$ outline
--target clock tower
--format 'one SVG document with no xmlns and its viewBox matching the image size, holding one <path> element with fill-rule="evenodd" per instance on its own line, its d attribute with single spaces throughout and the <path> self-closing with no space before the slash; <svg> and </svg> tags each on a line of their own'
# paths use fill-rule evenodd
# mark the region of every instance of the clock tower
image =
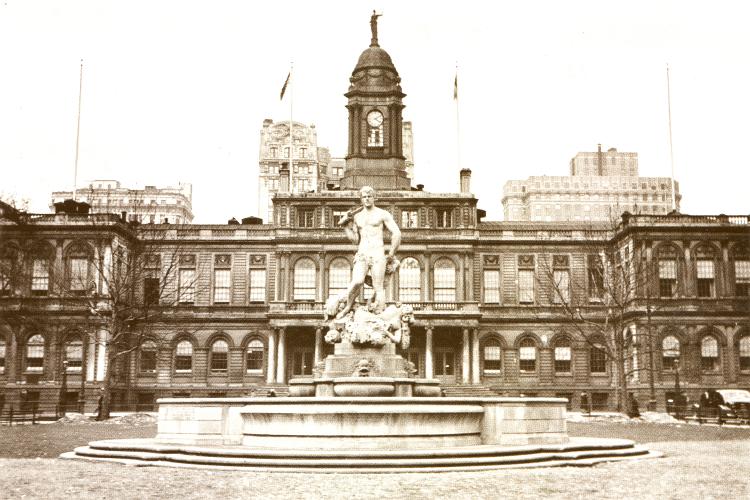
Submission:
<svg viewBox="0 0 750 500">
<path fill-rule="evenodd" d="M 410 182 L 405 169 L 405 158 L 403 154 L 402 131 L 402 100 L 405 95 L 401 89 L 399 75 L 388 53 L 379 46 L 377 34 L 377 16 L 374 12 L 370 22 L 372 33 L 371 44 L 360 56 L 351 76 L 349 91 L 344 95 L 348 98 L 349 124 L 348 151 L 346 158 L 346 171 L 340 182 L 341 189 L 358 189 L 368 184 L 378 190 L 410 190 Z"/>
</svg>

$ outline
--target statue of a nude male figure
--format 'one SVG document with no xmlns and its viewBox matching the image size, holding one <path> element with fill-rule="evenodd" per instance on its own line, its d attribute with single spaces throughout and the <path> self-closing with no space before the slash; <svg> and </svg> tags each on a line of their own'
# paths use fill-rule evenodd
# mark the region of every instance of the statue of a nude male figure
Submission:
<svg viewBox="0 0 750 500">
<path fill-rule="evenodd" d="M 341 318 L 350 311 L 365 281 L 368 271 L 371 277 L 374 294 L 372 301 L 372 309 L 376 314 L 382 312 L 385 306 L 384 282 L 388 263 L 394 260 L 394 256 L 401 242 L 401 231 L 388 211 L 375 207 L 375 192 L 373 188 L 366 186 L 360 190 L 362 208 L 355 212 L 350 212 L 339 224 L 343 225 L 347 236 L 352 242 L 358 245 L 358 249 L 354 259 L 352 278 L 347 290 L 347 300 L 345 308 L 336 316 Z M 384 244 L 384 227 L 391 232 L 391 245 L 386 255 Z"/>
</svg>

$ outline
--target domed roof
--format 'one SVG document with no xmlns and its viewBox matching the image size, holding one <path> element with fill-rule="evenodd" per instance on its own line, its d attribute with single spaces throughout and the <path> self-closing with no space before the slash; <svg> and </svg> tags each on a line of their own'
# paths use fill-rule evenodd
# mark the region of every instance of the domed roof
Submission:
<svg viewBox="0 0 750 500">
<path fill-rule="evenodd" d="M 370 68 L 378 68 L 389 69 L 397 73 L 396 69 L 388 53 L 378 46 L 373 45 L 367 48 L 360 56 L 353 72 L 356 72 L 361 69 Z"/>
</svg>

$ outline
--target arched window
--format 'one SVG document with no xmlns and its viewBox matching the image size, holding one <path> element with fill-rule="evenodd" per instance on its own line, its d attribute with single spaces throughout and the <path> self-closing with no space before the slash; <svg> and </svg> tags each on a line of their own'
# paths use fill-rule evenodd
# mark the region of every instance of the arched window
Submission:
<svg viewBox="0 0 750 500">
<path fill-rule="evenodd" d="M 496 339 L 488 339 L 483 348 L 483 370 L 485 374 L 492 375 L 497 375 L 501 373 L 502 365 L 502 352 L 500 342 Z"/>
<path fill-rule="evenodd" d="M 591 346 L 589 353 L 589 364 L 591 373 L 606 373 L 606 365 L 607 367 L 606 358 L 606 351 L 604 346 L 600 343 L 596 343 Z"/>
<path fill-rule="evenodd" d="M 675 336 L 669 335 L 662 340 L 662 366 L 664 370 L 674 370 L 677 366 L 680 356 L 680 342 Z"/>
<path fill-rule="evenodd" d="M 521 372 L 536 372 L 536 365 L 537 349 L 535 341 L 531 338 L 527 338 L 522 340 L 519 347 L 519 368 Z"/>
<path fill-rule="evenodd" d="M 18 256 L 18 252 L 16 248 L 9 246 L 0 247 L 0 296 L 8 296 L 12 295 L 14 286 L 19 273 Z"/>
<path fill-rule="evenodd" d="M 191 342 L 187 340 L 183 340 L 178 343 L 175 350 L 175 371 L 178 373 L 187 373 L 192 371 L 193 346 Z"/>
<path fill-rule="evenodd" d="M 719 347 L 717 339 L 711 336 L 706 336 L 701 341 L 701 369 L 704 371 L 716 371 L 719 366 Z"/>
<path fill-rule="evenodd" d="M 6 349 L 6 343 L 4 339 L 0 339 L 0 373 L 4 373 L 5 369 Z"/>
<path fill-rule="evenodd" d="M 293 300 L 315 300 L 316 278 L 316 269 L 315 264 L 310 258 L 302 258 L 297 261 L 294 267 L 294 277 Z"/>
<path fill-rule="evenodd" d="M 262 372 L 264 363 L 264 346 L 262 341 L 258 339 L 254 339 L 248 343 L 246 351 L 246 372 L 259 374 L 258 373 Z"/>
<path fill-rule="evenodd" d="M 402 302 L 419 302 L 421 299 L 421 274 L 419 262 L 414 257 L 406 257 L 401 263 L 399 267 L 399 300 Z"/>
<path fill-rule="evenodd" d="M 37 334 L 28 339 L 26 349 L 26 361 L 25 365 L 26 371 L 30 371 L 39 372 L 43 371 L 44 366 L 45 346 L 44 336 Z"/>
<path fill-rule="evenodd" d="M 83 343 L 80 338 L 76 338 L 68 341 L 65 345 L 64 352 L 65 360 L 67 363 L 67 372 L 80 372 L 82 368 L 83 352 Z"/>
<path fill-rule="evenodd" d="M 449 259 L 444 258 L 439 260 L 435 263 L 434 274 L 434 301 L 439 302 L 455 302 L 456 298 L 456 276 L 454 263 Z"/>
<path fill-rule="evenodd" d="M 351 278 L 351 267 L 346 259 L 342 258 L 337 258 L 332 261 L 329 267 L 329 297 L 345 293 Z"/>
<path fill-rule="evenodd" d="M 750 335 L 746 335 L 739 339 L 739 366 L 741 371 L 750 371 Z"/>
<path fill-rule="evenodd" d="M 227 342 L 223 340 L 216 340 L 211 347 L 211 353 L 210 368 L 211 372 L 226 372 L 228 368 L 228 358 L 229 346 Z"/>
<path fill-rule="evenodd" d="M 567 338 L 563 338 L 556 341 L 554 349 L 554 371 L 557 373 L 569 373 L 571 370 L 571 346 L 570 342 Z"/>
<path fill-rule="evenodd" d="M 155 342 L 149 340 L 142 343 L 140 351 L 140 355 L 139 372 L 146 374 L 156 372 L 157 358 L 157 347 Z"/>
</svg>

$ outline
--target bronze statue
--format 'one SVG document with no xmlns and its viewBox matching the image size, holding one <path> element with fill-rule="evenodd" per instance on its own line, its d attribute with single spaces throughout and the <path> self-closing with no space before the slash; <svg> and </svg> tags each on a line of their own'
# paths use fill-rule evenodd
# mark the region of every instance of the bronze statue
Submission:
<svg viewBox="0 0 750 500">
<path fill-rule="evenodd" d="M 374 9 L 370 21 L 372 36 L 371 46 L 378 46 L 377 23 L 377 18 L 383 15 L 381 14 L 377 14 Z"/>
</svg>

